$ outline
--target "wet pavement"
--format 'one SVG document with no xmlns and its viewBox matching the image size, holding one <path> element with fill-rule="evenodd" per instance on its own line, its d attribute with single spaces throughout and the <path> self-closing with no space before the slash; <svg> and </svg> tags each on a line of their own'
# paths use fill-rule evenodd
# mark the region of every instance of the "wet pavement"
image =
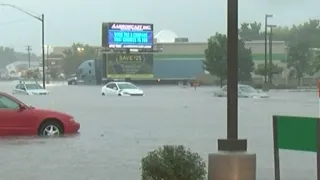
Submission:
<svg viewBox="0 0 320 180">
<path fill-rule="evenodd" d="M 217 139 L 226 136 L 226 98 L 216 98 L 212 96 L 213 87 L 202 87 L 195 91 L 191 88 L 167 87 L 143 87 L 146 97 L 101 97 L 99 86 L 54 86 L 49 88 L 51 94 L 47 96 L 15 96 L 28 104 L 41 108 L 49 108 L 70 113 L 81 123 L 81 132 L 79 136 L 52 139 L 30 138 L 0 138 L 0 169 L 1 179 L 8 180 L 33 180 L 37 179 L 60 180 L 140 180 L 140 162 L 142 157 L 146 156 L 148 152 L 164 144 L 181 144 L 198 153 L 207 161 L 208 153 L 217 152 Z M 270 99 L 239 99 L 239 137 L 248 139 L 248 151 L 257 153 L 257 180 L 269 180 L 274 179 L 273 174 L 272 115 L 276 114 L 287 115 L 318 116 L 318 94 L 314 92 L 294 92 L 278 91 L 269 93 Z M 315 179 L 316 173 L 316 154 L 281 150 L 280 155 L 282 178 L 290 180 L 302 180 Z M 0 91 L 11 92 L 12 87 L 9 83 L 0 83 Z"/>
</svg>

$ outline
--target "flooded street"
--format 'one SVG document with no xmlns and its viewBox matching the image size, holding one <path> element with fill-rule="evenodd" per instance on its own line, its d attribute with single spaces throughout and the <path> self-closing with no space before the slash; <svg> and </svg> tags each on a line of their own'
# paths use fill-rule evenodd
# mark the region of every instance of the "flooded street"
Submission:
<svg viewBox="0 0 320 180">
<path fill-rule="evenodd" d="M 0 172 L 2 180 L 16 180 L 20 179 L 29 180 L 45 179 L 52 180 L 140 180 L 140 162 L 142 157 L 146 156 L 148 152 L 162 145 L 168 144 L 183 145 L 200 154 L 207 162 L 208 154 L 217 151 L 217 139 L 226 137 L 226 98 L 219 98 L 213 97 L 213 87 L 201 87 L 195 91 L 191 88 L 167 87 L 142 87 L 146 93 L 146 97 L 103 97 L 100 93 L 100 86 L 59 86 L 47 88 L 52 93 L 48 96 L 15 96 L 27 104 L 40 108 L 48 108 L 72 114 L 81 124 L 80 136 L 51 139 L 31 138 L 0 138 Z M 273 179 L 272 115 L 281 115 L 318 116 L 318 94 L 314 92 L 297 92 L 275 91 L 269 93 L 270 99 L 239 99 L 239 138 L 248 138 L 248 151 L 257 153 L 257 180 L 269 180 Z M 285 180 L 304 180 L 315 179 L 316 173 L 316 153 L 310 153 L 280 150 L 281 177 Z M 12 87 L 9 83 L 0 83 L 0 91 L 11 92 Z"/>
</svg>

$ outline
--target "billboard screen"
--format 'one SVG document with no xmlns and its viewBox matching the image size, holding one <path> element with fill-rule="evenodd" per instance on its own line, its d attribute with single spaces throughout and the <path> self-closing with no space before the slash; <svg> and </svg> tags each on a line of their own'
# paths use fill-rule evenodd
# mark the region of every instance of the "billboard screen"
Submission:
<svg viewBox="0 0 320 180">
<path fill-rule="evenodd" d="M 102 37 L 104 37 L 103 44 L 109 48 L 122 48 L 143 49 L 152 49 L 153 47 L 153 39 L 154 41 L 153 32 L 153 24 L 130 23 L 117 23 L 113 22 L 115 23 L 107 23 L 107 27 L 105 27 L 105 29 L 104 33 L 107 33 Z"/>
<path fill-rule="evenodd" d="M 107 67 L 107 77 L 112 78 L 117 78 L 121 79 L 123 78 L 144 79 L 148 79 L 153 78 L 153 55 L 149 54 L 108 54 Z"/>
</svg>

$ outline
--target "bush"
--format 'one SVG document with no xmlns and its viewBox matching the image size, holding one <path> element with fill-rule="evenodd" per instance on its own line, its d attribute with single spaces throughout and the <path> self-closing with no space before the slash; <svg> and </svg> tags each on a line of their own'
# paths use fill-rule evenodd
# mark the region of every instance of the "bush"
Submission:
<svg viewBox="0 0 320 180">
<path fill-rule="evenodd" d="M 190 152 L 190 150 L 186 150 L 183 145 L 178 146 L 166 145 L 161 148 L 159 148 L 153 151 L 148 153 L 146 157 L 142 158 L 142 180 L 206 180 L 206 167 L 205 163 L 199 154 Z"/>
</svg>

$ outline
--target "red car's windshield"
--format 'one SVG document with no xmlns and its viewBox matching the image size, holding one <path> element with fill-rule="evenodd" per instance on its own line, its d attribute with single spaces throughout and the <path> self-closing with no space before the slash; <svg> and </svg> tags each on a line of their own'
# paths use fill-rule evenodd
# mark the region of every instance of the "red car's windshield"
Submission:
<svg viewBox="0 0 320 180">
<path fill-rule="evenodd" d="M 7 94 L 0 93 L 0 108 L 6 109 L 5 108 L 15 109 L 19 109 L 21 104 L 23 106 L 26 108 L 30 108 L 30 106 L 28 106 L 19 100 L 14 97 Z"/>
<path fill-rule="evenodd" d="M 5 96 L 0 96 L 0 108 L 3 109 L 8 109 L 6 108 L 13 109 L 19 109 L 19 104 L 15 101 Z"/>
</svg>

